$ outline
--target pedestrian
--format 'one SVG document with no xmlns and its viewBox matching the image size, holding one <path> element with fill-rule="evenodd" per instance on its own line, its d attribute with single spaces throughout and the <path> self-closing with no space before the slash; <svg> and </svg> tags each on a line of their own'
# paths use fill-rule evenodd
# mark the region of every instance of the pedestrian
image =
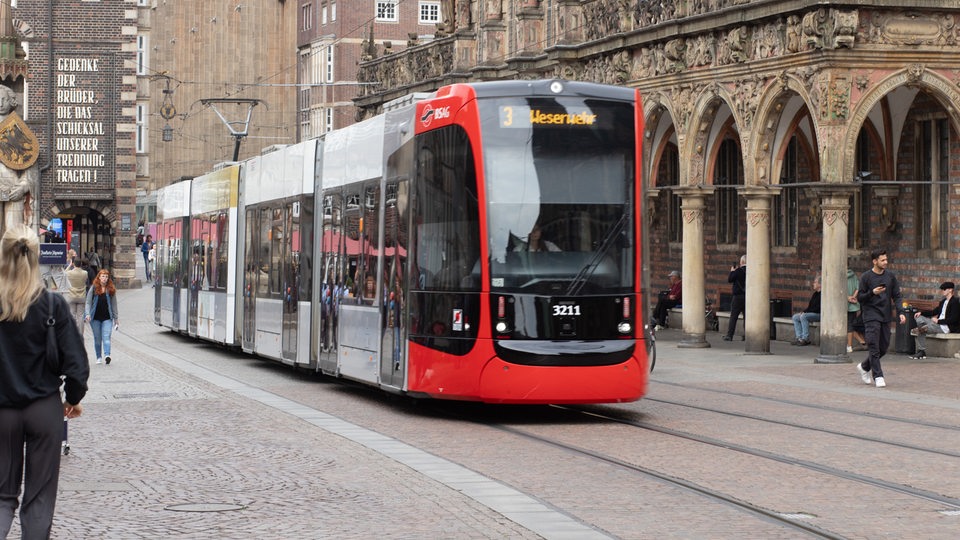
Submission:
<svg viewBox="0 0 960 540">
<path fill-rule="evenodd" d="M 821 284 L 819 275 L 814 277 L 812 284 L 814 292 L 813 292 L 806 308 L 801 312 L 796 313 L 791 317 L 794 325 L 796 339 L 790 344 L 800 346 L 805 346 L 811 344 L 809 333 L 810 323 L 820 321 L 821 315 Z"/>
<path fill-rule="evenodd" d="M 654 311 L 655 327 L 657 331 L 668 327 L 667 320 L 668 310 L 682 304 L 682 282 L 680 272 L 674 270 L 669 273 L 668 277 L 670 284 L 669 290 L 661 293 Z"/>
<path fill-rule="evenodd" d="M 146 280 L 149 282 L 151 279 L 151 271 L 149 257 L 150 250 L 152 249 L 154 243 L 152 239 L 152 235 L 147 234 L 143 242 L 140 247 L 144 261 Z"/>
<path fill-rule="evenodd" d="M 85 305 L 85 321 L 90 322 L 94 339 L 94 346 L 97 365 L 105 362 L 108 366 L 111 362 L 111 341 L 112 331 L 119 328 L 118 309 L 116 295 L 116 289 L 108 270 L 100 270 L 96 278 L 87 293 Z"/>
<path fill-rule="evenodd" d="M 859 287 L 859 279 L 854 271 L 848 265 L 847 272 L 847 344 L 846 352 L 849 353 L 856 351 L 866 350 L 866 346 L 865 339 L 862 333 L 862 319 L 860 305 L 857 299 L 857 291 Z M 856 347 L 852 346 L 855 338 L 859 344 Z"/>
<path fill-rule="evenodd" d="M 83 335 L 85 326 L 84 319 L 84 310 L 87 287 L 89 279 L 87 270 L 81 265 L 71 264 L 72 268 L 65 272 L 68 286 L 65 296 L 71 309 L 71 313 L 81 335 Z"/>
<path fill-rule="evenodd" d="M 943 298 L 934 309 L 918 312 L 914 315 L 917 325 L 915 329 L 911 330 L 911 335 L 915 336 L 916 350 L 911 359 L 922 359 L 926 357 L 925 348 L 925 336 L 929 334 L 950 333 L 960 332 L 960 301 L 954 295 L 954 282 L 946 281 L 939 286 Z"/>
<path fill-rule="evenodd" d="M 896 276 L 887 269 L 889 261 L 886 250 L 877 250 L 871 253 L 872 268 L 861 275 L 857 296 L 861 308 L 865 330 L 865 336 L 868 348 L 868 355 L 865 362 L 857 362 L 857 369 L 865 385 L 874 382 L 877 388 L 886 387 L 880 359 L 886 354 L 890 341 L 890 317 L 892 310 L 896 309 L 901 324 L 905 324 L 906 318 L 902 306 L 902 296 Z"/>
<path fill-rule="evenodd" d="M 746 288 L 746 254 L 740 257 L 738 264 L 732 266 L 728 278 L 728 282 L 732 284 L 732 296 L 730 312 L 730 317 L 727 331 L 722 339 L 725 341 L 731 341 L 735 333 L 740 315 L 743 314 L 745 327 L 745 306 L 746 302 L 745 298 Z"/>
<path fill-rule="evenodd" d="M 39 267 L 39 237 L 25 225 L 9 227 L 0 241 L 0 373 L 0 459 L 0 538 L 8 537 L 18 505 L 22 539 L 50 538 L 58 486 L 64 418 L 77 418 L 84 409 L 80 403 L 86 393 L 89 367 L 81 336 L 70 322 L 69 308 L 63 298 L 45 291 L 41 283 Z M 66 402 L 61 400 L 61 376 L 64 384 Z"/>
<path fill-rule="evenodd" d="M 94 274 L 100 271 L 101 265 L 101 260 L 99 256 L 96 251 L 92 251 L 87 254 L 87 261 L 89 266 Z"/>
</svg>

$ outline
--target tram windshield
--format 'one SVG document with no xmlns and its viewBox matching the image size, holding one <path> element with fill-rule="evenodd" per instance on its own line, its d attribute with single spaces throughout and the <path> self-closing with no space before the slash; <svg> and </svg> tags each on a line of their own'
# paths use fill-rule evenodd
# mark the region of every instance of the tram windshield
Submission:
<svg viewBox="0 0 960 540">
<path fill-rule="evenodd" d="M 480 106 L 483 134 L 489 237 L 491 290 L 560 295 L 622 293 L 633 291 L 634 269 L 633 211 L 635 164 L 635 132 L 633 104 L 571 96 L 517 97 L 482 100 Z"/>
</svg>

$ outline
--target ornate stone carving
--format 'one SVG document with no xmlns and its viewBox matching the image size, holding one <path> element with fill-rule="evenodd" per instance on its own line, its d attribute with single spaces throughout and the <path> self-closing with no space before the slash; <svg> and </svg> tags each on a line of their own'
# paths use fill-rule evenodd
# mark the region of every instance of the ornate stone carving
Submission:
<svg viewBox="0 0 960 540">
<path fill-rule="evenodd" d="M 842 11 L 824 8 L 804 14 L 802 22 L 803 42 L 806 49 L 833 49 L 841 47 L 853 48 L 859 21 L 858 11 Z"/>
<path fill-rule="evenodd" d="M 924 73 L 925 69 L 924 64 L 913 64 L 907 67 L 907 80 L 908 84 L 914 84 L 918 82 L 922 77 Z"/>
<path fill-rule="evenodd" d="M 715 56 L 715 40 L 714 36 L 711 32 L 710 34 L 702 34 L 694 38 L 687 41 L 685 65 L 691 68 L 709 66 L 713 64 Z"/>
<path fill-rule="evenodd" d="M 752 228 L 761 227 L 769 228 L 770 224 L 770 212 L 767 210 L 748 210 L 748 220 L 749 224 Z"/>
<path fill-rule="evenodd" d="M 664 54 L 669 63 L 666 70 L 670 73 L 683 71 L 686 67 L 686 60 L 685 56 L 686 46 L 686 41 L 682 38 L 677 38 L 667 42 L 664 48 Z"/>
<path fill-rule="evenodd" d="M 869 34 L 873 43 L 897 45 L 958 45 L 958 40 L 956 15 L 948 14 L 924 14 L 912 12 L 913 13 L 897 13 L 875 16 L 870 22 Z"/>
<path fill-rule="evenodd" d="M 683 218 L 686 223 L 694 223 L 694 220 L 702 226 L 704 222 L 704 216 L 702 210 L 696 209 L 698 210 L 683 210 Z"/>
<path fill-rule="evenodd" d="M 737 81 L 734 90 L 735 101 L 734 105 L 740 119 L 741 125 L 741 137 L 743 137 L 752 125 L 758 105 L 758 99 L 763 87 L 763 83 L 759 75 L 754 77 Z"/>
<path fill-rule="evenodd" d="M 592 40 L 631 30 L 631 21 L 629 15 L 629 0 L 597 0 L 583 6 L 583 13 L 587 39 Z"/>
</svg>

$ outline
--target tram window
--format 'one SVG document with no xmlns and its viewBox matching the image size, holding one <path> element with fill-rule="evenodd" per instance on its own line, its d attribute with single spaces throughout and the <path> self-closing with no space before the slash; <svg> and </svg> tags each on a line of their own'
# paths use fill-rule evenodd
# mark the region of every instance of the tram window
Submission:
<svg viewBox="0 0 960 540">
<path fill-rule="evenodd" d="M 301 299 L 311 299 L 312 291 L 314 236 L 313 220 L 314 210 L 314 204 L 313 199 L 309 197 L 305 197 L 300 203 L 300 250 L 298 267 L 300 288 L 299 294 Z"/>
<path fill-rule="evenodd" d="M 479 290 L 479 215 L 475 168 L 470 145 L 465 132 L 458 126 L 449 126 L 418 136 L 416 211 L 419 215 L 413 220 L 418 224 L 415 232 L 416 262 L 420 276 L 419 285 L 426 290 Z"/>
<path fill-rule="evenodd" d="M 256 291 L 256 280 L 258 272 L 257 256 L 258 252 L 258 236 L 256 232 L 260 230 L 257 214 L 254 210 L 247 210 L 246 215 L 245 248 L 244 265 L 244 295 L 249 291 Z"/>
<path fill-rule="evenodd" d="M 270 262 L 268 266 L 269 282 L 269 293 L 275 297 L 279 297 L 282 292 L 283 252 L 284 232 L 283 209 L 279 207 L 271 209 L 270 236 Z"/>
<path fill-rule="evenodd" d="M 261 208 L 260 211 L 258 232 L 259 230 L 258 253 L 257 266 L 258 270 L 257 283 L 258 297 L 267 297 L 269 290 L 269 275 L 271 262 L 271 245 L 270 238 L 272 230 L 270 226 L 271 220 L 270 208 Z"/>
<path fill-rule="evenodd" d="M 215 226 L 216 249 L 215 251 L 216 263 L 215 279 L 212 287 L 216 290 L 225 291 L 227 286 L 229 242 L 229 215 L 225 212 L 219 212 Z"/>
</svg>

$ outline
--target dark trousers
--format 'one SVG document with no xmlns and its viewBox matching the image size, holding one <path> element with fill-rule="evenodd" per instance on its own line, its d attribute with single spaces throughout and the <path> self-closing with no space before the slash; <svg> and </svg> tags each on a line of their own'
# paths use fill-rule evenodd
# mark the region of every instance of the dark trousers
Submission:
<svg viewBox="0 0 960 540">
<path fill-rule="evenodd" d="M 55 507 L 59 476 L 63 427 L 63 408 L 59 393 L 37 400 L 22 409 L 0 408 L 0 538 L 7 538 L 17 506 L 21 483 L 23 480 L 23 492 L 20 519 L 23 539 L 49 539 Z"/>
<path fill-rule="evenodd" d="M 730 317 L 726 336 L 732 339 L 736 330 L 738 319 L 742 313 L 744 316 L 744 327 L 745 325 L 745 295 L 733 295 L 731 302 Z"/>
<path fill-rule="evenodd" d="M 655 308 L 654 315 L 656 324 L 666 326 L 668 310 L 679 304 L 674 300 L 664 297 L 659 300 Z"/>
<path fill-rule="evenodd" d="M 866 369 L 872 372 L 873 378 L 883 377 L 883 374 L 880 360 L 887 352 L 890 342 L 890 328 L 888 323 L 877 321 L 865 321 L 864 325 L 866 329 L 864 333 L 868 348 L 867 364 Z"/>
</svg>

